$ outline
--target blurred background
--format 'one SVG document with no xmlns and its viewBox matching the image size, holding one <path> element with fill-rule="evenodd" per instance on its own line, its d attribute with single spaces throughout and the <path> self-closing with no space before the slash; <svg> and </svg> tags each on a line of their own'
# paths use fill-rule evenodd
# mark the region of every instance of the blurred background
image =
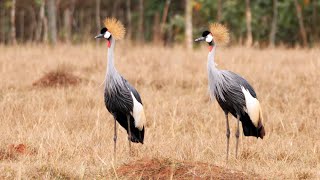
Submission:
<svg viewBox="0 0 320 180">
<path fill-rule="evenodd" d="M 319 16 L 320 0 L 206 0 L 0 0 L 0 44 L 33 43 L 73 43 L 94 42 L 93 38 L 101 29 L 105 17 L 116 17 L 124 23 L 127 30 L 126 37 L 134 42 L 147 43 L 169 46 L 176 44 L 182 44 L 191 50 L 193 38 L 199 36 L 207 27 L 209 22 L 220 22 L 227 25 L 230 29 L 232 44 L 265 48 L 277 46 L 294 47 L 298 46 L 313 47 L 319 45 L 320 33 L 320 21 Z"/>
</svg>

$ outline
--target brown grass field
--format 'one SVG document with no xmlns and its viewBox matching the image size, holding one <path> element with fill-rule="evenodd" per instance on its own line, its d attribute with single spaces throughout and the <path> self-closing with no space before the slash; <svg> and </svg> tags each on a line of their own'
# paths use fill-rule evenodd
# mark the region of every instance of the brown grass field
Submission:
<svg viewBox="0 0 320 180">
<path fill-rule="evenodd" d="M 116 68 L 141 94 L 147 119 L 145 145 L 134 144 L 134 157 L 129 157 L 128 150 L 127 136 L 123 128 L 119 129 L 117 162 L 113 163 L 113 118 L 106 110 L 103 99 L 103 84 L 107 60 L 107 51 L 105 45 L 58 45 L 54 47 L 43 45 L 33 45 L 9 47 L 0 46 L 0 75 L 1 79 L 0 90 L 0 179 L 27 179 L 31 178 L 42 179 L 107 179 L 156 178 L 173 179 L 206 178 L 215 177 L 204 174 L 189 176 L 176 176 L 175 172 L 182 171 L 186 174 L 195 172 L 177 168 L 181 164 L 190 167 L 196 165 L 220 168 L 222 174 L 221 179 L 228 179 L 231 172 L 242 173 L 247 176 L 234 176 L 234 178 L 283 179 L 320 179 L 320 70 L 320 49 L 286 49 L 282 48 L 261 50 L 236 47 L 217 48 L 216 62 L 219 68 L 231 70 L 245 77 L 255 88 L 263 109 L 266 135 L 263 140 L 241 135 L 239 148 L 240 156 L 235 158 L 235 134 L 236 118 L 230 118 L 231 128 L 231 154 L 227 164 L 225 160 L 226 154 L 225 117 L 218 104 L 209 100 L 207 80 L 207 51 L 205 47 L 189 52 L 181 47 L 166 48 L 144 45 L 143 47 L 118 43 L 116 49 Z M 60 86 L 50 87 L 33 85 L 50 71 L 68 73 L 80 78 L 67 86 L 60 82 Z M 160 167 L 169 164 L 168 174 L 164 176 L 153 174 L 143 175 L 144 170 L 148 170 L 149 165 L 139 165 L 143 160 L 147 163 L 158 162 Z M 128 176 L 134 172 L 139 170 L 140 176 Z M 155 169 L 154 173 L 161 173 Z"/>
</svg>

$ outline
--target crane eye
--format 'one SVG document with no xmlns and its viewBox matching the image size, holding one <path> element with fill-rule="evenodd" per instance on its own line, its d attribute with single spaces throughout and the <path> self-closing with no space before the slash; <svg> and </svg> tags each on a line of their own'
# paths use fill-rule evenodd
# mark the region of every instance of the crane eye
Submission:
<svg viewBox="0 0 320 180">
<path fill-rule="evenodd" d="M 112 34 L 108 31 L 107 30 L 104 34 L 104 38 L 108 39 L 111 35 Z"/>
<path fill-rule="evenodd" d="M 210 43 L 211 41 L 212 43 L 213 37 L 210 33 L 208 36 L 207 34 L 205 41 L 206 39 L 206 42 Z"/>
</svg>

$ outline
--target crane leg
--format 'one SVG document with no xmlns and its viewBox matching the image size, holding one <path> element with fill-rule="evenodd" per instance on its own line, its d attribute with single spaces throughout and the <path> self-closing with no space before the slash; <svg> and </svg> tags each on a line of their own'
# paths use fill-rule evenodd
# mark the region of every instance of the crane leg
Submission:
<svg viewBox="0 0 320 180">
<path fill-rule="evenodd" d="M 129 155 L 131 155 L 131 137 L 130 122 L 130 117 L 131 116 L 127 115 L 128 130 L 128 134 L 129 148 Z"/>
<path fill-rule="evenodd" d="M 117 123 L 115 117 L 114 119 L 114 139 L 113 137 L 114 143 L 114 162 L 116 162 L 116 148 L 117 134 Z"/>
<path fill-rule="evenodd" d="M 238 156 L 238 146 L 240 133 L 239 132 L 239 126 L 240 118 L 238 114 L 237 119 L 237 128 L 235 136 L 236 136 L 236 159 Z"/>
<path fill-rule="evenodd" d="M 229 145 L 230 133 L 229 122 L 228 117 L 228 113 L 225 113 L 226 121 L 226 129 L 227 143 L 227 152 L 226 159 L 228 162 L 229 149 Z"/>
</svg>

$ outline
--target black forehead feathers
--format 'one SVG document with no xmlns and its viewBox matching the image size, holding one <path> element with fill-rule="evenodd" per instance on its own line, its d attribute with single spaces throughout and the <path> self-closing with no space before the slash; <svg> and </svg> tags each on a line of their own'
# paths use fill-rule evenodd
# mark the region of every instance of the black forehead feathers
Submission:
<svg viewBox="0 0 320 180">
<path fill-rule="evenodd" d="M 104 28 L 102 28 L 100 33 L 103 34 L 108 30 L 105 26 Z"/>
<path fill-rule="evenodd" d="M 209 31 L 205 31 L 202 33 L 202 37 L 205 37 L 209 34 L 211 33 Z"/>
</svg>

